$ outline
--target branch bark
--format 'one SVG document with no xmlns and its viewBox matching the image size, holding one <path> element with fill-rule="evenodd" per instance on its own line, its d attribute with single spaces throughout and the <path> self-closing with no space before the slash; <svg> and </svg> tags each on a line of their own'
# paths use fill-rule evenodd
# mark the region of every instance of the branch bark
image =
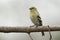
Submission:
<svg viewBox="0 0 60 40">
<path fill-rule="evenodd" d="M 48 32 L 49 30 L 48 26 L 44 26 L 32 27 L 22 27 L 24 26 L 20 27 L 22 26 L 18 27 L 19 26 L 13 27 L 11 27 L 7 26 L 9 27 L 5 26 L 0 26 L 0 32 L 6 32 L 4 33 L 15 32 L 21 32 L 25 33 L 34 32 L 41 32 L 43 29 L 44 32 Z M 60 26 L 50 26 L 50 31 L 60 31 Z"/>
</svg>

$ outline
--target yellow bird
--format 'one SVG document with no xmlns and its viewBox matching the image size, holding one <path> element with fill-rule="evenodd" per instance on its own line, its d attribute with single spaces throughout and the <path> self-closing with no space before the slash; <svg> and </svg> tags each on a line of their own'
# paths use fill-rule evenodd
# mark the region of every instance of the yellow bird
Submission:
<svg viewBox="0 0 60 40">
<path fill-rule="evenodd" d="M 37 8 L 33 7 L 29 8 L 30 12 L 30 16 L 31 20 L 34 24 L 35 25 L 37 26 L 35 27 L 42 26 L 42 21 L 40 16 L 39 15 L 39 11 L 38 13 Z M 42 36 L 44 36 L 44 32 L 42 30 L 41 34 L 42 32 Z"/>
</svg>

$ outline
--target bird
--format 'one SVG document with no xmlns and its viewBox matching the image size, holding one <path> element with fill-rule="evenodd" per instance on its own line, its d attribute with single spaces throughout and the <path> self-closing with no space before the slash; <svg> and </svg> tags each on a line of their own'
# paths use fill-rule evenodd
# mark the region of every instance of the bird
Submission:
<svg viewBox="0 0 60 40">
<path fill-rule="evenodd" d="M 33 24 L 37 26 L 35 27 L 42 26 L 42 21 L 40 15 L 39 17 L 39 13 L 36 7 L 30 7 L 29 10 L 30 14 L 30 18 Z M 45 31 L 41 31 L 43 37 L 45 35 L 44 32 Z"/>
</svg>

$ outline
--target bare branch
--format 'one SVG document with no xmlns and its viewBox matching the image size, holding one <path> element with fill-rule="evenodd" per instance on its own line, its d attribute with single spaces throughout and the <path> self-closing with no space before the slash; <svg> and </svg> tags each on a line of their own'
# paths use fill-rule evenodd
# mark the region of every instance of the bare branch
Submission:
<svg viewBox="0 0 60 40">
<path fill-rule="evenodd" d="M 4 26 L 0 26 L 0 32 L 7 32 L 5 33 L 12 32 L 23 32 L 27 33 L 32 32 L 41 32 L 43 29 L 44 32 L 48 32 L 50 27 L 50 31 L 60 31 L 60 26 L 50 26 L 48 29 L 48 26 L 40 26 L 36 28 L 37 27 L 22 27 L 24 26 L 20 27 L 22 26 L 19 27 L 15 26 L 17 27 L 12 27 Z"/>
</svg>

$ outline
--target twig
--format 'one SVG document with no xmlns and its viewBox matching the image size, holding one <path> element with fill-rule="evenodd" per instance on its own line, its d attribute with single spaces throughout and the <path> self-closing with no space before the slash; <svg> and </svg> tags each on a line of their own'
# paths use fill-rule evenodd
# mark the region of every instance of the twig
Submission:
<svg viewBox="0 0 60 40">
<path fill-rule="evenodd" d="M 52 39 L 52 37 L 49 25 L 48 26 L 49 30 L 50 40 Z"/>
<path fill-rule="evenodd" d="M 28 34 L 31 39 L 32 40 L 34 39 L 32 37 L 29 32 Z"/>
<path fill-rule="evenodd" d="M 13 27 L 9 26 L 0 26 L 0 32 L 6 32 L 4 33 L 15 32 L 19 32 L 23 33 L 36 32 L 41 32 L 43 30 L 45 32 L 49 32 L 49 30 L 50 28 L 50 31 L 60 31 L 60 26 L 49 26 L 49 27 L 48 29 L 48 26 L 38 26 L 37 28 L 35 27 L 25 27 L 21 26 L 23 27 L 19 26 L 20 27 L 16 26 L 15 27 L 11 26 Z"/>
</svg>

